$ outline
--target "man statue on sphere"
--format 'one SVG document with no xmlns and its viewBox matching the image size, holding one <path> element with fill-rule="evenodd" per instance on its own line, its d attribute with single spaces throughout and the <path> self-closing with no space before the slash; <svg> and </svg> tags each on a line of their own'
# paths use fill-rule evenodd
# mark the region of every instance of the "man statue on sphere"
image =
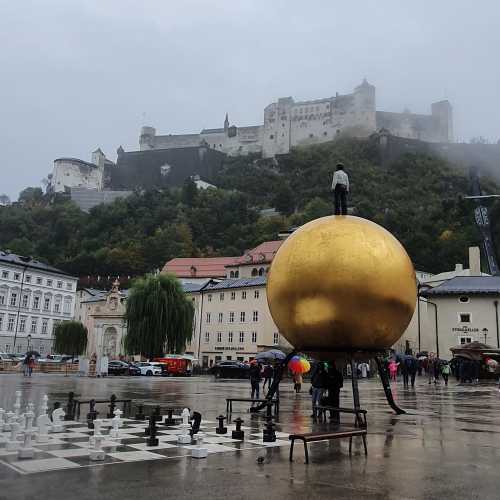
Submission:
<svg viewBox="0 0 500 500">
<path fill-rule="evenodd" d="M 347 195 L 349 191 L 349 179 L 347 174 L 344 170 L 344 166 L 341 162 L 336 165 L 336 170 L 334 174 L 331 188 L 334 193 L 335 207 L 335 215 L 347 215 Z"/>
</svg>

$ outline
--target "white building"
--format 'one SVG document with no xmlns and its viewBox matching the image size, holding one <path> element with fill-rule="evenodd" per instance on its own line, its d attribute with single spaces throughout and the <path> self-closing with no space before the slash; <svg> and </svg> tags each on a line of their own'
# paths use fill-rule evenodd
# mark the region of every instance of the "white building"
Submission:
<svg viewBox="0 0 500 500">
<path fill-rule="evenodd" d="M 271 316 L 267 301 L 265 275 L 256 278 L 238 279 L 226 279 L 220 282 L 208 281 L 204 284 L 193 283 L 191 288 L 184 285 L 185 292 L 193 299 L 195 307 L 195 320 L 192 342 L 186 347 L 186 353 L 194 356 L 202 366 L 209 367 L 221 360 L 231 360 L 248 361 L 254 358 L 258 352 L 273 348 L 291 347 L 281 335 Z"/>
<path fill-rule="evenodd" d="M 77 278 L 70 276 L 62 271 L 33 259 L 2 251 L 0 255 L 0 350 L 9 353 L 23 353 L 30 349 L 37 350 L 42 354 L 51 353 L 54 328 L 59 322 L 74 319 L 75 301 Z"/>
</svg>

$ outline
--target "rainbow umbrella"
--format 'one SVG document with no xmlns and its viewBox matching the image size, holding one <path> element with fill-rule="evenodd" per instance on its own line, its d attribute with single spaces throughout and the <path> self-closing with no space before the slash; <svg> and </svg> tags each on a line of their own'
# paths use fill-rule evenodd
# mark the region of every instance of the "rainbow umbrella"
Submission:
<svg viewBox="0 0 500 500">
<path fill-rule="evenodd" d="M 294 373 L 299 373 L 301 374 L 306 373 L 309 371 L 311 367 L 309 361 L 304 358 L 300 356 L 295 356 L 289 361 L 288 366 L 289 370 Z"/>
</svg>

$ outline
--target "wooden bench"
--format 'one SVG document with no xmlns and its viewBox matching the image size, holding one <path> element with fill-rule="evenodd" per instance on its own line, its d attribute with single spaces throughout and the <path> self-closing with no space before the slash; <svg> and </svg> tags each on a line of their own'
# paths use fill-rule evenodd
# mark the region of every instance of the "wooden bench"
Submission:
<svg viewBox="0 0 500 500">
<path fill-rule="evenodd" d="M 309 456 L 307 443 L 320 441 L 337 439 L 349 437 L 349 454 L 352 450 L 352 439 L 356 436 L 361 436 L 363 441 L 365 455 L 367 455 L 367 444 L 366 440 L 367 430 L 365 429 L 342 430 L 334 431 L 327 431 L 291 434 L 289 438 L 291 441 L 290 454 L 289 459 L 292 463 L 293 457 L 294 443 L 296 439 L 303 441 L 304 445 L 305 459 L 305 464 L 309 463 Z"/>
<path fill-rule="evenodd" d="M 75 409 L 75 415 L 76 420 L 79 420 L 81 408 L 81 404 L 90 404 L 91 399 L 86 400 L 78 399 L 74 399 L 73 402 Z M 116 399 L 114 403 L 123 403 L 123 411 L 126 416 L 126 411 L 128 407 L 129 413 L 131 409 L 131 405 L 132 399 Z M 100 404 L 111 403 L 111 399 L 93 399 L 96 404 Z"/>
<path fill-rule="evenodd" d="M 258 403 L 268 403 L 269 401 L 268 399 L 263 399 L 241 398 L 226 398 L 226 414 L 232 413 L 233 409 L 233 401 L 239 402 Z M 270 401 L 274 407 L 275 414 L 279 414 L 279 399 L 274 399 Z"/>
<path fill-rule="evenodd" d="M 320 405 L 316 407 L 319 412 L 320 419 L 326 420 L 326 415 L 327 411 L 338 413 L 344 413 L 351 414 L 355 415 L 354 426 L 357 428 L 366 428 L 367 424 L 366 417 L 367 411 L 363 409 L 357 408 L 334 407 L 325 405 Z"/>
</svg>

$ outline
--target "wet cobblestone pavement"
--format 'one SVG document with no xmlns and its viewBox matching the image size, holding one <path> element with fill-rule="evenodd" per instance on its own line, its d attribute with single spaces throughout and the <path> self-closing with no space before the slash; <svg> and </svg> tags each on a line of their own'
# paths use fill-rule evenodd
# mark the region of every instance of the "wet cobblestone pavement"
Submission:
<svg viewBox="0 0 500 500">
<path fill-rule="evenodd" d="M 381 384 L 375 380 L 360 381 L 361 406 L 368 410 L 368 458 L 363 455 L 361 443 L 354 442 L 353 455 L 349 457 L 347 440 L 310 444 L 311 463 L 305 466 L 302 446 L 297 442 L 294 463 L 288 461 L 288 447 L 258 447 L 227 453 L 210 454 L 207 459 L 197 460 L 188 456 L 158 460 L 107 464 L 24 475 L 0 462 L 0 499 L 93 499 L 228 498 L 271 498 L 442 499 L 500 499 L 500 396 L 495 385 L 458 386 L 452 381 L 448 387 L 431 385 L 423 378 L 418 380 L 416 390 L 404 390 L 401 384 L 393 385 L 395 397 L 408 414 L 395 416 L 386 404 Z M 0 379 L 0 407 L 11 410 L 17 389 L 22 391 L 24 404 L 28 399 L 38 404 L 43 394 L 48 394 L 50 404 L 59 401 L 64 404 L 68 392 L 73 391 L 81 397 L 108 397 L 114 393 L 117 397 L 145 400 L 168 406 L 189 407 L 202 413 L 205 420 L 214 421 L 216 416 L 225 412 L 225 397 L 248 397 L 248 381 L 217 381 L 210 377 L 194 377 L 190 379 L 136 377 L 123 378 L 92 379 L 41 374 L 29 380 L 17 374 L 1 374 Z M 328 424 L 313 424 L 309 416 L 311 412 L 307 383 L 299 396 L 294 394 L 290 383 L 284 382 L 281 392 L 281 409 L 276 429 L 285 433 L 329 427 Z M 235 404 L 234 418 L 241 416 L 250 429 L 262 429 L 262 417 L 247 413 L 245 404 Z M 346 379 L 341 405 L 351 407 L 349 383 Z M 82 409 L 82 419 L 88 409 Z"/>
</svg>

